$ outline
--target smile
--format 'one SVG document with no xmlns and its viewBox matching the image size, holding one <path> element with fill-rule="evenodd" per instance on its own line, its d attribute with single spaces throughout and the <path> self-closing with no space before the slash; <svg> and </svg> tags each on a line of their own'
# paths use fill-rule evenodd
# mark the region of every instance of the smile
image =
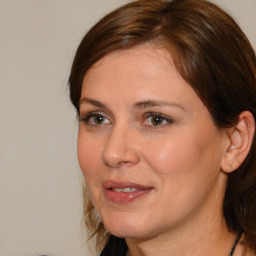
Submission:
<svg viewBox="0 0 256 256">
<path fill-rule="evenodd" d="M 125 188 L 112 188 L 112 191 L 119 193 L 121 193 L 134 192 L 138 190 L 137 188 L 131 187 L 127 187 Z"/>
<path fill-rule="evenodd" d="M 105 190 L 105 195 L 107 199 L 115 203 L 120 203 L 125 204 L 123 203 L 128 203 L 142 197 L 147 194 L 153 190 L 153 187 L 145 186 L 138 184 L 137 184 L 130 182 L 123 182 L 108 181 L 104 182 L 103 186 Z"/>
</svg>

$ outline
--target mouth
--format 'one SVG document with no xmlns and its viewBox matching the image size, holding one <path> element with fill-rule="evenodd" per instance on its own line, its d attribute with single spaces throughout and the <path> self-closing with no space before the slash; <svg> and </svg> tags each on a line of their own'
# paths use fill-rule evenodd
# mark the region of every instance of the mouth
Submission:
<svg viewBox="0 0 256 256">
<path fill-rule="evenodd" d="M 119 193 L 125 193 L 138 191 L 138 189 L 133 187 L 127 187 L 123 188 L 111 188 L 112 191 Z"/>
<path fill-rule="evenodd" d="M 105 190 L 105 195 L 107 199 L 115 203 L 128 203 L 135 200 L 140 198 L 152 191 L 154 188 L 150 186 L 146 186 L 139 184 L 131 182 L 122 182 L 110 181 L 106 181 L 103 183 L 103 187 Z"/>
</svg>

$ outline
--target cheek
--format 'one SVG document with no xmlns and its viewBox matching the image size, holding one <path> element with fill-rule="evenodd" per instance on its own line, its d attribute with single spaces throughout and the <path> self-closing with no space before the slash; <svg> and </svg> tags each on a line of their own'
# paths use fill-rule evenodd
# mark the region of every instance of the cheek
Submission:
<svg viewBox="0 0 256 256">
<path fill-rule="evenodd" d="M 199 208 L 200 205 L 207 200 L 207 195 L 210 195 L 213 190 L 214 192 L 217 185 L 218 174 L 218 170 L 220 162 L 220 154 L 218 154 L 218 139 L 210 134 L 204 138 L 198 133 L 186 133 L 184 132 L 182 136 L 170 136 L 168 140 L 167 139 L 159 141 L 151 141 L 151 147 L 145 147 L 149 149 L 144 152 L 144 157 L 149 165 L 156 181 L 158 191 L 161 199 L 154 209 L 165 216 L 161 218 L 169 218 L 170 211 L 172 214 L 173 220 L 180 220 L 193 210 Z"/>
<path fill-rule="evenodd" d="M 86 180 L 87 183 L 89 178 L 89 177 L 94 175 L 96 174 L 98 169 L 99 169 L 99 166 L 101 155 L 100 149 L 102 148 L 99 144 L 96 139 L 90 139 L 90 137 L 85 135 L 83 132 L 79 131 L 77 145 L 77 151 L 79 164 L 83 174 Z"/>
<path fill-rule="evenodd" d="M 163 176 L 169 175 L 173 176 L 185 171 L 186 172 L 188 171 L 186 167 L 190 160 L 190 158 L 198 158 L 199 153 L 197 149 L 193 145 L 186 143 L 184 138 L 174 138 L 173 139 L 171 135 L 169 138 L 163 138 L 160 140 L 151 141 L 147 147 L 145 145 L 144 156 L 152 169 L 160 175 L 165 175 Z"/>
<path fill-rule="evenodd" d="M 207 177 L 214 172 L 217 174 L 219 169 L 221 158 L 221 154 L 219 137 L 216 132 L 209 133 L 197 129 L 188 131 L 184 130 L 180 130 L 167 137 L 155 140 L 151 140 L 144 148 L 144 157 L 156 174 L 165 182 L 167 177 L 177 180 L 182 180 L 199 178 L 200 179 Z"/>
</svg>

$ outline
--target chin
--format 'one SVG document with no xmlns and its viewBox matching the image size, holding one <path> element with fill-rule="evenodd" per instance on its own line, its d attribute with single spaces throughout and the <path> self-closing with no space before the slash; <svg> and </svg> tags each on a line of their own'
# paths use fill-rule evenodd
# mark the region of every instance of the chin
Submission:
<svg viewBox="0 0 256 256">
<path fill-rule="evenodd" d="M 149 227 L 150 220 L 147 221 L 145 216 L 142 217 L 135 213 L 119 212 L 120 213 L 115 213 L 110 216 L 106 216 L 102 218 L 105 228 L 113 235 L 117 237 L 124 238 L 146 238 L 151 236 L 152 235 L 150 231 L 150 230 L 154 230 Z M 151 223 L 152 225 L 152 221 L 151 219 Z"/>
<path fill-rule="evenodd" d="M 138 227 L 132 226 L 124 226 L 122 227 L 118 226 L 114 227 L 112 226 L 106 229 L 113 235 L 120 238 L 128 238 L 139 239 L 143 239 L 151 237 L 150 232 L 147 231 L 149 230 L 138 229 Z"/>
</svg>

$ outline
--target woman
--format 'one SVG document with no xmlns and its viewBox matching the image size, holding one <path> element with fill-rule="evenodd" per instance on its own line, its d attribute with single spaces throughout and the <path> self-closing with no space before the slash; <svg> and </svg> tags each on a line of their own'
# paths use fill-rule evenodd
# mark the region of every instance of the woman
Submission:
<svg viewBox="0 0 256 256">
<path fill-rule="evenodd" d="M 73 64 L 70 76 L 70 96 L 79 116 L 80 124 L 78 139 L 78 158 L 87 186 L 85 193 L 85 218 L 87 227 L 92 237 L 96 235 L 97 249 L 103 249 L 101 255 L 128 255 L 132 256 L 149 255 L 235 255 L 256 255 L 256 171 L 255 167 L 256 67 L 255 53 L 246 37 L 232 18 L 212 3 L 202 0 L 140 0 L 129 3 L 109 14 L 97 23 L 86 35 L 78 48 Z"/>
</svg>

